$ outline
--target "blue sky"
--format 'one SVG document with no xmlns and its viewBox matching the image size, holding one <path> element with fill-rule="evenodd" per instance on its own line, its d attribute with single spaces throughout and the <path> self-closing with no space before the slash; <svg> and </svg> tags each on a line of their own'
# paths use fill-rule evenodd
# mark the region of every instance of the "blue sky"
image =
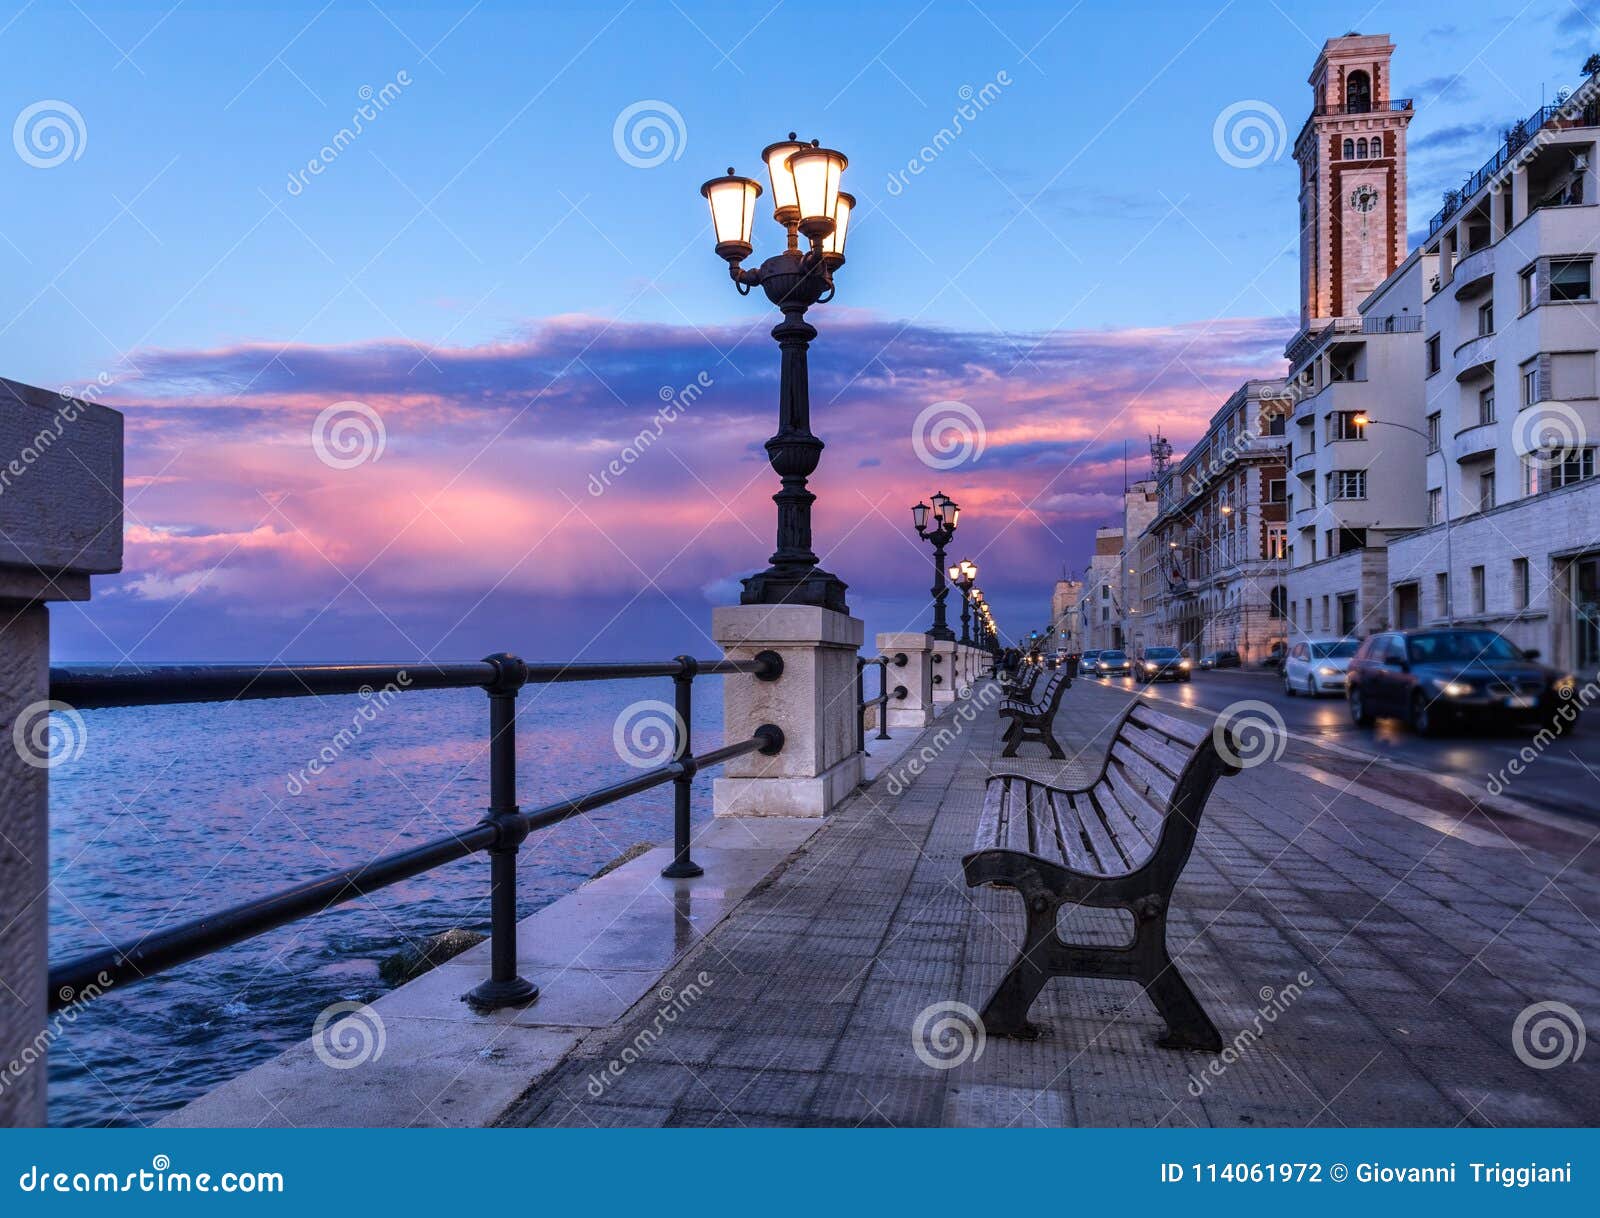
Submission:
<svg viewBox="0 0 1600 1218">
<path fill-rule="evenodd" d="M 732 293 L 713 255 L 698 184 L 730 164 L 753 174 L 761 146 L 793 129 L 845 151 L 860 209 L 836 302 L 816 312 L 818 376 L 833 386 L 816 422 L 830 449 L 818 489 L 869 485 L 901 510 L 938 477 L 881 453 L 934 391 L 993 394 L 991 478 L 1023 507 L 992 513 L 996 585 L 1014 593 L 1016 621 L 1044 616 L 1049 576 L 1085 561 L 1085 541 L 1120 481 L 1119 444 L 1163 422 L 1183 444 L 1244 374 L 1273 371 L 1295 302 L 1295 171 L 1285 146 L 1253 169 L 1228 165 L 1212 142 L 1218 113 L 1244 100 L 1278 111 L 1291 141 L 1310 104 L 1305 78 L 1323 39 L 1352 29 L 1394 37 L 1396 92 L 1414 97 L 1410 228 L 1423 227 L 1441 192 L 1492 153 L 1496 130 L 1566 84 L 1600 39 L 1590 5 L 1205 3 L 664 4 L 106 4 L 82 0 L 0 13 L 11 115 L 40 100 L 65 101 L 78 115 L 76 155 L 48 169 L 0 157 L 5 376 L 53 387 L 110 378 L 106 399 L 129 412 L 129 472 L 144 485 L 125 574 L 93 608 L 63 612 L 62 646 L 82 654 L 321 653 L 379 637 L 382 650 L 475 645 L 458 630 L 481 587 L 427 587 L 432 626 L 416 636 L 403 627 L 417 608 L 404 580 L 374 583 L 386 539 L 366 534 L 374 552 L 312 557 L 361 576 L 367 605 L 332 606 L 323 587 L 274 618 L 264 603 L 210 635 L 208 623 L 261 595 L 214 539 L 258 536 L 257 502 L 327 490 L 272 459 L 253 465 L 319 401 L 363 396 L 361 357 L 380 351 L 395 454 L 420 462 L 451 447 L 477 406 L 527 392 L 511 436 L 530 445 L 629 430 L 657 408 L 649 388 L 700 366 L 679 340 L 702 341 L 753 395 L 726 408 L 727 448 L 746 466 L 771 428 L 764 310 Z M 688 627 L 766 547 L 733 537 L 707 571 L 679 584 L 638 555 L 636 576 L 676 607 L 603 639 L 551 636 L 609 651 L 705 642 Z M 908 625 L 924 582 L 913 537 L 851 552 L 878 629 Z M 595 323 L 614 339 L 554 378 L 593 377 L 595 392 L 545 416 L 552 379 L 523 385 L 531 335 Z M 666 103 L 672 155 L 645 169 L 618 155 L 613 124 L 638 102 Z M 638 478 L 641 493 L 688 503 L 712 477 L 701 436 L 678 451 L 680 470 Z M 901 190 L 888 182 L 986 84 L 993 100 Z M 289 183 L 385 84 L 392 100 L 300 190 Z M 706 509 L 761 518 L 767 485 Z M 481 491 L 472 455 L 434 487 Z M 168 570 L 178 539 L 205 555 L 203 569 Z M 515 600 L 483 627 L 486 636 L 527 611 Z M 205 476 L 221 461 L 233 472 L 232 497 Z M 760 220 L 757 253 L 775 251 L 774 226 Z M 750 334 L 749 358 L 725 359 Z"/>
</svg>

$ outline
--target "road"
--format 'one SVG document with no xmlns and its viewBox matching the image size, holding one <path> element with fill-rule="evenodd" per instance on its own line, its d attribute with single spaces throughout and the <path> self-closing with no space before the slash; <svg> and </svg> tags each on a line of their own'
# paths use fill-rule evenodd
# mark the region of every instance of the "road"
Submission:
<svg viewBox="0 0 1600 1218">
<path fill-rule="evenodd" d="M 1326 765 L 1328 758 L 1371 774 L 1375 765 L 1402 778 L 1408 775 L 1413 799 L 1440 790 L 1440 782 L 1472 799 L 1501 794 L 1506 798 L 1576 816 L 1600 827 L 1600 710 L 1545 748 L 1520 776 L 1504 770 L 1533 739 L 1533 729 L 1496 732 L 1471 728 L 1436 738 L 1420 738 L 1399 721 L 1383 719 L 1371 730 L 1353 725 L 1342 697 L 1287 697 L 1276 673 L 1228 670 L 1221 672 L 1197 672 L 1190 683 L 1161 683 L 1150 688 L 1153 696 L 1185 706 L 1219 713 L 1244 699 L 1268 703 L 1283 720 L 1293 748 L 1318 752 Z M 1134 681 L 1113 678 L 1104 684 L 1134 687 Z"/>
</svg>

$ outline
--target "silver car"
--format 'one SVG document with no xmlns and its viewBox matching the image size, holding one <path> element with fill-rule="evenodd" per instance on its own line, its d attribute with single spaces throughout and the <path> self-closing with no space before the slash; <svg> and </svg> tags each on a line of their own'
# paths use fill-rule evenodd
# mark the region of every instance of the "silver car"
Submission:
<svg viewBox="0 0 1600 1218">
<path fill-rule="evenodd" d="M 1282 669 L 1285 692 L 1289 697 L 1301 693 L 1314 697 L 1324 694 L 1342 694 L 1345 690 L 1348 665 L 1360 645 L 1356 639 L 1332 637 L 1313 637 L 1295 641 L 1289 648 Z"/>
</svg>

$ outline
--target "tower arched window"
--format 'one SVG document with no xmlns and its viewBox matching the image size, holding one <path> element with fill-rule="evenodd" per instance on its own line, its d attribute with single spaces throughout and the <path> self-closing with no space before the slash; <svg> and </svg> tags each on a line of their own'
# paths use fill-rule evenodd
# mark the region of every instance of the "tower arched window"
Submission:
<svg viewBox="0 0 1600 1218">
<path fill-rule="evenodd" d="M 1345 100 L 1347 113 L 1363 113 L 1371 111 L 1372 93 L 1370 77 L 1367 72 L 1358 70 L 1350 73 L 1346 81 L 1346 93 Z"/>
<path fill-rule="evenodd" d="M 1368 142 L 1366 138 L 1361 138 L 1357 143 L 1357 150 L 1356 154 L 1358 159 L 1366 159 L 1368 156 Z"/>
<path fill-rule="evenodd" d="M 1352 139 L 1346 138 L 1343 142 L 1343 152 L 1342 154 L 1344 159 L 1353 159 L 1355 155 L 1355 145 Z"/>
</svg>

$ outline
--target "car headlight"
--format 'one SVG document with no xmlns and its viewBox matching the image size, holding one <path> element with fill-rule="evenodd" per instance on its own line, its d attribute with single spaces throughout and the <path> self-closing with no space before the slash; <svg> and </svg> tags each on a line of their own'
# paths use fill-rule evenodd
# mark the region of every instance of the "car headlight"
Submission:
<svg viewBox="0 0 1600 1218">
<path fill-rule="evenodd" d="M 1144 664 L 1145 669 L 1153 671 L 1158 667 L 1154 662 L 1146 661 Z"/>
<path fill-rule="evenodd" d="M 1179 667 L 1182 669 L 1191 669 L 1191 661 L 1185 659 L 1180 661 Z"/>
<path fill-rule="evenodd" d="M 1327 677 L 1331 677 L 1339 675 L 1339 670 L 1331 666 L 1325 665 L 1317 669 L 1320 676 Z"/>
<path fill-rule="evenodd" d="M 1446 680 L 1435 678 L 1432 683 L 1437 690 L 1449 697 L 1460 697 L 1470 695 L 1473 691 L 1470 685 L 1462 682 Z"/>
</svg>

